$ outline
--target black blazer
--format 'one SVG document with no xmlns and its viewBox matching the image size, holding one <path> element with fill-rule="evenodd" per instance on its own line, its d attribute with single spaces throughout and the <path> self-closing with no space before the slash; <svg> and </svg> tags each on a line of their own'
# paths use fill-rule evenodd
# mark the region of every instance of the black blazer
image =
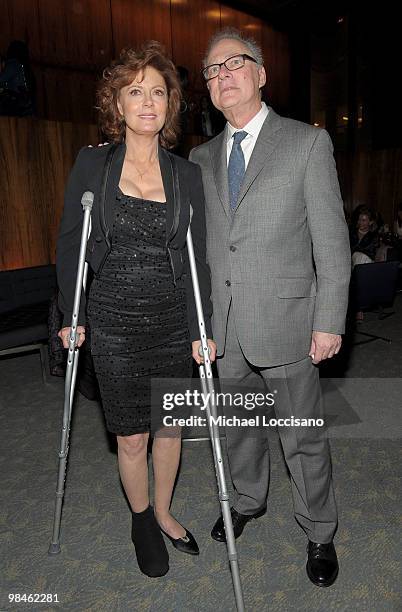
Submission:
<svg viewBox="0 0 402 612">
<path fill-rule="evenodd" d="M 108 177 L 105 195 L 104 211 L 100 205 L 101 184 L 106 157 L 112 145 L 94 148 L 86 147 L 80 150 L 68 180 L 65 195 L 64 209 L 60 227 L 56 253 L 56 266 L 59 289 L 59 307 L 63 314 L 63 326 L 70 326 L 71 322 L 83 218 L 81 198 L 85 191 L 93 191 L 94 199 L 91 216 L 92 229 L 87 245 L 86 260 L 95 274 L 99 274 L 103 263 L 111 249 L 112 231 L 117 192 L 126 150 L 125 144 L 119 144 L 116 148 Z M 193 211 L 191 222 L 191 229 L 207 335 L 212 338 L 211 323 L 212 306 L 210 299 L 210 272 L 206 260 L 206 233 L 203 186 L 199 165 L 174 155 L 159 146 L 159 160 L 167 205 L 166 244 L 175 285 L 186 287 L 188 319 L 191 342 L 200 337 L 186 244 L 187 231 L 190 221 L 190 204 Z M 85 325 L 85 296 L 82 294 L 78 324 Z"/>
</svg>

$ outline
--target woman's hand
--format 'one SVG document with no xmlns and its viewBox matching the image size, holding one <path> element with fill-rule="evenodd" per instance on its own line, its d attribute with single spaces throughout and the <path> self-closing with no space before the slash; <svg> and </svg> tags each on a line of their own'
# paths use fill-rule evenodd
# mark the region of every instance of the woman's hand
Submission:
<svg viewBox="0 0 402 612">
<path fill-rule="evenodd" d="M 202 356 L 200 356 L 199 351 L 201 344 L 201 340 L 197 340 L 192 342 L 192 356 L 198 365 L 203 364 L 204 360 Z M 211 362 L 215 361 L 216 357 L 216 343 L 212 340 L 208 338 L 208 345 L 210 353 L 209 357 Z"/>
<path fill-rule="evenodd" d="M 58 333 L 58 337 L 61 338 L 63 344 L 63 348 L 69 348 L 69 343 L 70 337 L 71 327 L 63 327 Z M 85 340 L 85 326 L 77 326 L 76 335 L 78 339 L 75 346 L 80 347 Z"/>
</svg>

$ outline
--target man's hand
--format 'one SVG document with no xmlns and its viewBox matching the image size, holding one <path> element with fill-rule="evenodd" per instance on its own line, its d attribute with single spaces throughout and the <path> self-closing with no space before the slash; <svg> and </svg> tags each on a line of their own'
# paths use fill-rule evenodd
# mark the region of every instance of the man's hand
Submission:
<svg viewBox="0 0 402 612">
<path fill-rule="evenodd" d="M 313 331 L 310 352 L 309 350 L 309 355 L 312 359 L 312 364 L 317 364 L 326 359 L 331 358 L 338 353 L 341 347 L 342 339 L 340 335 L 317 331 Z"/>
<path fill-rule="evenodd" d="M 63 327 L 58 333 L 58 337 L 61 338 L 63 344 L 63 348 L 69 348 L 69 343 L 70 337 L 71 327 Z M 82 345 L 85 340 L 85 326 L 77 326 L 76 335 L 77 343 L 76 341 L 76 346 L 79 347 Z"/>
<path fill-rule="evenodd" d="M 203 357 L 199 355 L 199 350 L 201 346 L 201 340 L 197 340 L 192 342 L 192 356 L 198 365 L 202 364 L 204 361 Z M 216 343 L 212 340 L 208 338 L 208 346 L 210 350 L 209 358 L 211 362 L 215 361 L 216 357 Z"/>
</svg>

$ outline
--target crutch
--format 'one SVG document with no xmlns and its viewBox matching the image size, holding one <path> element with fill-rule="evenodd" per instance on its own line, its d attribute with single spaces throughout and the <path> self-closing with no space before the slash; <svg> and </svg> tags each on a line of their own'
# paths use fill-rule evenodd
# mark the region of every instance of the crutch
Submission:
<svg viewBox="0 0 402 612">
<path fill-rule="evenodd" d="M 56 493 L 52 540 L 47 553 L 54 555 L 60 553 L 60 533 L 61 515 L 64 496 L 64 488 L 69 447 L 69 436 L 73 401 L 78 364 L 79 350 L 76 344 L 76 331 L 82 290 L 85 291 L 86 285 L 88 265 L 85 261 L 86 247 L 90 231 L 90 218 L 94 196 L 93 192 L 87 191 L 83 194 L 81 201 L 84 212 L 84 217 L 81 238 L 72 318 L 68 352 L 65 383 L 64 407 L 59 456 L 58 476 Z"/>
<path fill-rule="evenodd" d="M 244 602 L 234 535 L 227 489 L 218 428 L 215 421 L 211 421 L 211 413 L 215 420 L 217 415 L 213 378 L 204 319 L 194 252 L 191 231 L 189 226 L 187 234 L 187 247 L 190 265 L 198 321 L 201 341 L 202 355 L 205 363 L 199 367 L 202 390 L 204 398 L 209 398 L 206 407 L 207 418 L 213 453 L 218 489 L 226 536 L 228 555 L 231 571 L 236 602 L 238 612 L 244 612 Z"/>
</svg>

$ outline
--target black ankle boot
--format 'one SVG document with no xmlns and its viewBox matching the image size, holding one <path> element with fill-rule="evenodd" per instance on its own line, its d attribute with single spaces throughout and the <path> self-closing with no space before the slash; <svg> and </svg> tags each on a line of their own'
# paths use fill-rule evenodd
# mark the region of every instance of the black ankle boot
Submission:
<svg viewBox="0 0 402 612">
<path fill-rule="evenodd" d="M 149 506 L 145 511 L 137 513 L 132 512 L 132 540 L 135 547 L 138 564 L 141 572 L 150 577 L 159 577 L 165 575 L 169 569 L 169 555 L 162 535 L 158 524 L 155 518 L 152 506 Z"/>
</svg>

